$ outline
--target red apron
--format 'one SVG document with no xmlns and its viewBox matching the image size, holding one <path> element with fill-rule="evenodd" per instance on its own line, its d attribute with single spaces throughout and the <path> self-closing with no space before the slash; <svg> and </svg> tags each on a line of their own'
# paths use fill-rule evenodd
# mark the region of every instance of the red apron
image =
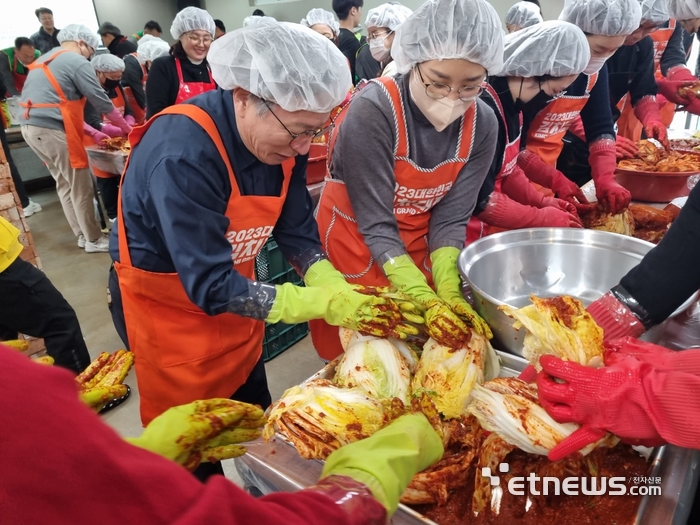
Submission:
<svg viewBox="0 0 700 525">
<path fill-rule="evenodd" d="M 598 73 L 589 76 L 584 95 L 578 96 L 564 95 L 553 100 L 537 114 L 530 125 L 527 139 L 526 148 L 541 157 L 544 162 L 554 167 L 563 147 L 562 139 L 572 123 L 586 104 L 592 90 L 598 80 Z"/>
<path fill-rule="evenodd" d="M 175 62 L 178 76 L 179 86 L 175 104 L 179 104 L 193 97 L 211 90 L 216 89 L 216 85 L 211 76 L 211 72 L 208 67 L 210 80 L 209 82 L 184 82 L 182 72 L 180 59 L 175 58 Z"/>
<path fill-rule="evenodd" d="M 139 106 L 134 95 L 132 88 L 129 86 L 123 86 L 123 88 L 136 122 L 139 125 L 145 121 L 146 111 Z M 148 74 L 144 64 L 139 64 L 142 70 L 142 83 L 145 90 L 146 81 Z M 136 52 L 129 54 L 137 59 L 137 53 Z"/>
<path fill-rule="evenodd" d="M 123 117 L 125 113 L 125 104 L 121 89 L 118 87 L 113 90 L 116 94 L 115 97 L 110 97 L 113 104 Z M 103 178 L 109 178 L 118 177 L 119 174 L 112 173 L 101 170 L 93 165 L 91 165 L 90 168 L 92 172 L 96 177 Z M 94 146 L 94 141 L 89 136 L 85 135 L 83 137 L 83 144 L 86 146 Z M 109 123 L 109 120 L 103 116 L 102 118 L 104 123 Z"/>
<path fill-rule="evenodd" d="M 15 86 L 18 92 L 21 93 L 27 77 L 28 76 L 17 73 L 18 59 L 15 53 L 13 63 L 12 74 Z"/>
<path fill-rule="evenodd" d="M 618 104 L 618 109 L 622 112 L 617 122 L 617 134 L 635 142 L 641 139 L 643 125 L 635 116 L 633 107 L 628 92 Z M 676 20 L 672 19 L 669 22 L 669 27 L 656 30 L 649 35 L 653 42 L 654 56 L 655 76 L 657 79 L 662 78 L 660 63 L 662 57 L 668 45 L 668 43 L 676 27 Z M 661 119 L 667 128 L 671 123 L 675 114 L 676 105 L 672 102 L 668 102 L 660 109 Z"/>
<path fill-rule="evenodd" d="M 515 169 L 518 156 L 520 152 L 520 134 L 524 120 L 521 111 L 519 114 L 519 122 L 520 128 L 517 136 L 510 142 L 506 144 L 503 154 L 501 169 L 497 175 L 494 187 L 494 191 L 500 192 L 503 178 L 509 175 Z M 467 227 L 467 237 L 466 244 L 469 244 L 494 232 L 495 228 L 472 215 Z M 487 85 L 486 90 L 496 103 L 502 121 L 507 135 L 508 125 L 503 108 L 499 97 L 491 85 Z M 498 231 L 503 231 L 503 230 L 497 227 Z"/>
<path fill-rule="evenodd" d="M 74 100 L 68 100 L 61 87 L 48 67 L 51 62 L 58 56 L 69 51 L 65 50 L 59 50 L 51 58 L 43 62 L 27 66 L 29 70 L 42 69 L 59 98 L 60 103 L 33 103 L 30 99 L 25 102 L 20 102 L 20 106 L 25 108 L 25 118 L 29 118 L 30 108 L 59 108 L 63 121 L 71 167 L 75 169 L 83 169 L 89 167 L 87 154 L 84 148 L 83 139 L 84 134 L 83 129 L 85 98 Z"/>
<path fill-rule="evenodd" d="M 155 273 L 133 267 L 129 253 L 120 197 L 118 218 L 120 263 L 115 263 L 119 281 L 130 348 L 134 353 L 137 378 L 141 402 L 141 419 L 144 426 L 168 408 L 200 399 L 219 397 L 228 398 L 245 382 L 261 356 L 264 331 L 264 322 L 227 313 L 210 317 L 190 301 L 177 273 Z M 187 115 L 208 133 L 227 167 L 231 188 L 226 215 L 230 222 L 227 232 L 222 232 L 231 243 L 233 266 L 244 277 L 255 279 L 255 257 L 268 239 L 281 212 L 287 193 L 294 161 L 283 164 L 284 182 L 280 197 L 241 195 L 226 151 L 214 121 L 205 111 L 191 104 L 168 107 L 131 133 L 130 140 L 134 149 L 155 119 L 165 114 Z M 122 180 L 128 174 L 128 159 Z"/>
<path fill-rule="evenodd" d="M 412 259 L 423 272 L 431 284 L 432 278 L 428 247 L 428 239 L 431 210 L 449 191 L 463 166 L 467 163 L 471 153 L 473 131 L 477 116 L 477 104 L 472 104 L 462 118 L 462 130 L 454 157 L 446 160 L 433 169 L 418 168 L 410 159 L 404 106 L 395 80 L 389 76 L 371 80 L 380 85 L 391 103 L 395 117 L 397 141 L 394 156 L 394 170 L 396 182 L 393 207 L 400 237 Z M 322 245 L 330 260 L 349 282 L 367 285 L 389 285 L 381 267 L 373 259 L 354 218 L 353 208 L 343 182 L 327 176 L 316 212 Z M 331 360 L 342 353 L 337 329 L 320 320 L 310 322 L 314 345 L 322 358 Z M 336 127 L 330 141 L 328 158 L 331 159 L 336 137 L 348 106 L 336 119 Z"/>
</svg>

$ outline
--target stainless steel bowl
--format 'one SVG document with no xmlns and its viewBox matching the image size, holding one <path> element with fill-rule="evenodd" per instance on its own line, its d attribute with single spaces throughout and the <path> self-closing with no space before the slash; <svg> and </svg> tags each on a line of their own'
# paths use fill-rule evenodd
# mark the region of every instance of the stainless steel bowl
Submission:
<svg viewBox="0 0 700 525">
<path fill-rule="evenodd" d="M 458 268 L 464 280 L 471 287 L 476 309 L 494 331 L 495 347 L 521 355 L 525 330 L 516 331 L 512 326 L 513 320 L 497 309 L 505 304 L 514 307 L 523 307 L 530 303 L 530 294 L 544 297 L 562 295 L 569 295 L 577 298 L 587 305 L 607 292 L 653 248 L 653 244 L 631 237 L 599 231 L 579 229 L 535 228 L 503 232 L 489 236 L 471 244 L 460 253 Z M 693 296 L 676 311 L 674 316 L 686 309 L 697 297 Z"/>
</svg>

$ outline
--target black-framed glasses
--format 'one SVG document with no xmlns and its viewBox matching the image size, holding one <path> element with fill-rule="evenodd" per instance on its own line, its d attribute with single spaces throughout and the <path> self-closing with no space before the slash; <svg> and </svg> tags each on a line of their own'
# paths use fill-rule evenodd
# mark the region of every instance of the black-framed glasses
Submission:
<svg viewBox="0 0 700 525">
<path fill-rule="evenodd" d="M 334 127 L 334 123 L 331 123 L 326 127 L 314 130 L 308 130 L 298 134 L 292 133 L 273 111 L 271 106 L 267 101 L 263 100 L 264 103 L 270 112 L 285 130 L 292 138 L 289 143 L 290 147 L 300 146 L 304 144 L 306 140 L 312 141 L 331 132 Z"/>
<path fill-rule="evenodd" d="M 416 66 L 421 82 L 425 87 L 425 91 L 427 96 L 433 99 L 441 99 L 447 97 L 453 89 L 451 86 L 435 82 L 426 82 L 418 65 Z M 458 90 L 458 98 L 466 103 L 475 100 L 484 91 L 484 79 L 482 82 L 478 85 L 470 86 L 466 86 Z"/>
</svg>

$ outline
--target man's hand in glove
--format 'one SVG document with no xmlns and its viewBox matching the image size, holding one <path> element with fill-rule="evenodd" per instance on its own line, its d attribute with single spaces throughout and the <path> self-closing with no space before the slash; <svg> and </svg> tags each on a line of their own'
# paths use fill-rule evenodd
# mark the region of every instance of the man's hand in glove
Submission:
<svg viewBox="0 0 700 525">
<path fill-rule="evenodd" d="M 180 464 L 189 470 L 194 470 L 201 462 L 208 461 L 213 462 L 240 456 L 245 453 L 245 448 L 238 443 L 251 441 L 260 436 L 260 429 L 265 423 L 263 409 L 249 404 L 231 400 L 220 398 L 196 401 L 169 409 L 154 419 L 139 437 L 126 439 L 131 444 L 158 454 Z"/>
<path fill-rule="evenodd" d="M 651 365 L 659 372 L 680 372 L 700 376 L 700 349 L 676 350 L 670 350 L 652 343 L 644 342 L 629 336 L 605 342 L 605 353 L 604 358 L 606 366 L 612 366 L 630 357 Z"/>
<path fill-rule="evenodd" d="M 616 137 L 616 157 L 618 160 L 623 159 L 633 158 L 640 151 L 636 143 L 622 136 L 618 135 Z"/>
<path fill-rule="evenodd" d="M 85 135 L 89 136 L 93 141 L 96 145 L 100 145 L 103 140 L 107 140 L 110 138 L 108 135 L 97 130 L 86 123 L 83 123 L 83 128 Z"/>
</svg>

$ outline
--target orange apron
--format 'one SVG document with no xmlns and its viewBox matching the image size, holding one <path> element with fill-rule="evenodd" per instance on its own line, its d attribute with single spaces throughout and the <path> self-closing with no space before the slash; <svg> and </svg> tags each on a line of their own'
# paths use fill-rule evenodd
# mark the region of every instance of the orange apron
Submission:
<svg viewBox="0 0 700 525">
<path fill-rule="evenodd" d="M 118 207 L 120 262 L 115 264 L 122 296 L 125 321 L 130 347 L 134 354 L 140 401 L 141 420 L 144 426 L 168 408 L 200 399 L 219 397 L 228 398 L 245 382 L 261 356 L 264 322 L 227 313 L 209 316 L 190 301 L 177 273 L 155 273 L 133 267 L 128 248 L 120 195 Z M 231 188 L 226 215 L 230 222 L 225 235 L 232 247 L 232 260 L 236 271 L 246 278 L 255 279 L 255 257 L 268 239 L 281 212 L 287 193 L 294 161 L 283 163 L 284 181 L 280 197 L 242 196 L 226 151 L 215 123 L 205 111 L 193 105 L 188 104 L 169 107 L 132 132 L 129 137 L 134 149 L 154 120 L 165 114 L 183 114 L 195 121 L 208 133 L 227 167 Z M 121 183 L 128 172 L 128 159 Z"/>
<path fill-rule="evenodd" d="M 396 125 L 396 141 L 394 155 L 395 190 L 393 208 L 399 231 L 399 235 L 412 259 L 425 275 L 429 283 L 433 283 L 428 248 L 428 239 L 431 210 L 447 193 L 453 185 L 460 171 L 471 155 L 473 132 L 477 116 L 477 104 L 472 104 L 462 118 L 462 130 L 454 157 L 446 160 L 433 169 L 420 168 L 411 161 L 404 106 L 396 81 L 389 76 L 371 80 L 380 85 L 391 103 Z M 325 183 L 316 212 L 322 246 L 333 264 L 346 278 L 348 282 L 369 285 L 389 285 L 388 281 L 380 265 L 374 261 L 355 220 L 353 209 L 344 183 L 327 175 Z M 320 356 L 325 359 L 332 359 L 342 353 L 337 329 L 320 320 L 310 321 L 313 342 Z M 331 159 L 336 135 L 347 110 L 347 106 L 336 119 L 336 127 L 330 141 L 328 158 Z"/>
<path fill-rule="evenodd" d="M 177 70 L 179 85 L 177 94 L 175 104 L 179 104 L 193 97 L 211 90 L 216 89 L 216 85 L 211 74 L 211 70 L 207 67 L 209 71 L 210 82 L 184 82 L 183 77 L 180 59 L 175 58 L 176 70 Z"/>
<path fill-rule="evenodd" d="M 629 93 L 628 92 L 617 105 L 621 113 L 617 123 L 617 134 L 635 142 L 641 139 L 643 125 L 635 116 Z M 655 76 L 657 79 L 662 78 L 660 63 L 662 57 L 668 45 L 668 43 L 676 27 L 676 20 L 670 19 L 668 28 L 658 29 L 649 35 L 653 42 L 654 56 Z M 660 108 L 660 113 L 663 124 L 667 127 L 671 124 L 675 114 L 676 104 L 672 102 L 667 102 L 664 106 Z"/>
<path fill-rule="evenodd" d="M 509 175 L 515 169 L 518 156 L 520 152 L 520 133 L 522 129 L 523 121 L 522 112 L 519 112 L 519 131 L 517 136 L 510 142 L 506 144 L 503 154 L 501 169 L 497 175 L 494 187 L 494 191 L 501 192 L 502 180 Z M 472 216 L 467 227 L 467 237 L 466 244 L 469 244 L 479 239 L 497 231 L 504 231 L 503 229 L 494 227 Z M 494 100 L 499 111 L 500 116 L 507 134 L 508 126 L 504 110 L 499 97 L 491 85 L 487 85 L 485 89 Z"/>
<path fill-rule="evenodd" d="M 116 109 L 117 109 L 123 117 L 125 113 L 125 104 L 124 97 L 122 94 L 122 90 L 118 87 L 114 89 L 116 96 L 114 97 L 110 97 Z M 92 172 L 96 177 L 103 178 L 109 178 L 118 177 L 119 174 L 112 173 L 101 170 L 93 165 L 91 165 L 90 168 Z M 83 144 L 86 146 L 94 146 L 95 144 L 93 140 L 88 135 L 83 135 Z M 103 116 L 103 121 L 109 124 L 109 120 Z"/>
<path fill-rule="evenodd" d="M 598 78 L 598 73 L 588 76 L 588 82 L 584 94 L 579 96 L 565 95 L 553 100 L 535 116 L 529 128 L 526 144 L 528 150 L 540 156 L 544 162 L 554 167 L 563 147 L 562 139 L 572 123 L 586 104 Z"/>
<path fill-rule="evenodd" d="M 62 116 L 70 160 L 71 167 L 75 169 L 89 168 L 88 158 L 83 143 L 83 130 L 85 97 L 75 100 L 68 100 L 48 66 L 57 56 L 70 51 L 62 50 L 57 52 L 49 59 L 40 63 L 34 63 L 28 66 L 28 70 L 42 69 L 59 98 L 60 103 L 34 103 L 30 100 L 19 104 L 25 108 L 24 118 L 28 119 L 31 108 L 59 108 Z"/>
<path fill-rule="evenodd" d="M 138 125 L 142 124 L 145 120 L 146 111 L 139 106 L 134 95 L 131 86 L 123 86 L 124 90 L 135 120 Z M 144 64 L 140 64 L 142 71 L 142 82 L 144 90 L 148 74 Z M 129 54 L 135 58 L 138 56 L 136 52 Z"/>
</svg>

